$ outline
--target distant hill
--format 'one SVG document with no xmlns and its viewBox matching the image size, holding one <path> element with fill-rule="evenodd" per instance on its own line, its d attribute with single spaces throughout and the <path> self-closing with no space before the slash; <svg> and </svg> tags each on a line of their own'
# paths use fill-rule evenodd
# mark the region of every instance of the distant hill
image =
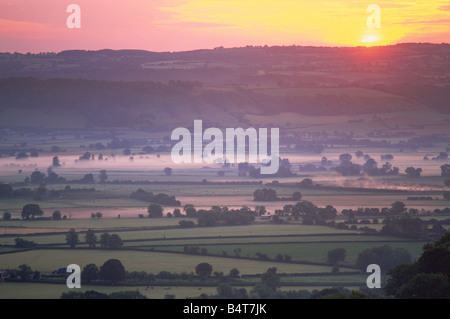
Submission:
<svg viewBox="0 0 450 319">
<path fill-rule="evenodd" d="M 195 118 L 200 118 L 212 125 L 216 123 L 248 124 L 248 115 L 275 115 L 285 112 L 309 115 L 341 115 L 420 110 L 447 112 L 450 99 L 450 45 L 405 44 L 394 46 L 365 48 L 285 47 L 253 47 L 160 53 L 134 50 L 66 51 L 58 53 L 34 54 L 0 53 L 0 126 L 10 125 L 43 126 L 37 119 L 43 113 L 54 122 L 67 123 L 72 119 L 74 127 L 137 127 L 160 131 L 169 125 L 190 125 Z M 24 122 L 25 114 L 36 114 L 35 120 L 28 118 Z"/>
</svg>

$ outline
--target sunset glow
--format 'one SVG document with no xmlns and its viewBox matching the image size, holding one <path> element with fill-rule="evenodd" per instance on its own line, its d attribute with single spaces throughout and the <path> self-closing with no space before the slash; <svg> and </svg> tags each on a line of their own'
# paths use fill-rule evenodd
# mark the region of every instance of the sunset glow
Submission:
<svg viewBox="0 0 450 319">
<path fill-rule="evenodd" d="M 384 35 L 370 35 L 366 22 L 369 16 L 366 10 L 370 2 L 356 1 L 249 0 L 244 1 L 232 0 L 156 0 L 152 1 L 138 0 L 123 1 L 113 0 L 78 0 L 73 2 L 81 7 L 82 29 L 68 29 L 65 24 L 68 16 L 66 9 L 71 2 L 51 0 L 34 1 L 20 0 L 0 0 L 0 51 L 38 52 L 43 51 L 57 51 L 69 49 L 142 49 L 156 51 L 178 51 L 221 46 L 228 47 L 251 45 L 309 45 L 332 46 L 357 46 L 363 44 L 387 45 L 403 42 L 450 42 L 450 1 L 427 1 L 415 2 L 400 0 L 395 2 L 384 0 L 376 2 L 381 9 L 381 28 L 376 30 Z"/>
</svg>

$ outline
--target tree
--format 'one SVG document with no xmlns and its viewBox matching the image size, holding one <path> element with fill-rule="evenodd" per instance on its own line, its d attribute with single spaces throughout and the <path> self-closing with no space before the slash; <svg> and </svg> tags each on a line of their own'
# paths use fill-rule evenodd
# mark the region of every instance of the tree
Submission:
<svg viewBox="0 0 450 319">
<path fill-rule="evenodd" d="M 360 165 L 356 164 L 353 164 L 351 161 L 345 160 L 343 161 L 342 161 L 340 165 L 335 168 L 335 171 L 344 176 L 356 176 L 360 174 L 361 169 Z"/>
<path fill-rule="evenodd" d="M 55 210 L 52 214 L 52 219 L 55 220 L 60 220 L 62 219 L 62 215 L 60 211 L 59 210 Z"/>
<path fill-rule="evenodd" d="M 111 235 L 108 233 L 103 233 L 100 237 L 100 243 L 101 247 L 106 248 L 104 249 L 108 248 Z"/>
<path fill-rule="evenodd" d="M 346 154 L 341 154 L 339 157 L 339 159 L 341 162 L 346 161 L 351 161 L 352 159 L 352 155 L 348 153 L 344 153 Z"/>
<path fill-rule="evenodd" d="M 89 246 L 89 248 L 95 248 L 97 241 L 97 237 L 92 229 L 89 229 L 86 233 L 85 237 L 85 241 Z"/>
<path fill-rule="evenodd" d="M 123 246 L 123 242 L 121 238 L 116 234 L 112 234 L 109 239 L 109 243 L 108 245 L 110 249 L 116 249 L 114 250 L 121 248 Z"/>
<path fill-rule="evenodd" d="M 273 267 L 269 268 L 266 272 L 261 275 L 261 283 L 274 291 L 281 286 L 280 283 L 280 278 L 278 274 L 277 276 L 277 268 Z"/>
<path fill-rule="evenodd" d="M 385 290 L 387 294 L 401 298 L 440 298 L 438 299 L 450 298 L 450 280 L 450 267 L 447 266 L 450 264 L 450 233 L 447 233 L 435 242 L 424 245 L 422 253 L 418 260 L 413 265 L 400 265 L 394 268 L 388 273 L 389 277 Z"/>
<path fill-rule="evenodd" d="M 97 219 L 101 219 L 103 215 L 101 212 L 97 212 L 96 211 L 95 216 Z"/>
<path fill-rule="evenodd" d="M 34 171 L 30 176 L 30 182 L 33 184 L 41 184 L 43 183 L 45 178 L 45 174 L 39 171 Z"/>
<path fill-rule="evenodd" d="M 58 156 L 54 156 L 56 157 L 53 157 L 52 162 L 52 167 L 57 167 L 61 166 Z"/>
<path fill-rule="evenodd" d="M 98 267 L 94 264 L 87 264 L 83 269 L 81 273 L 81 276 L 82 280 L 88 282 L 86 283 L 90 283 L 94 280 L 98 279 L 99 275 L 99 271 Z"/>
<path fill-rule="evenodd" d="M 95 182 L 93 174 L 89 173 L 87 174 L 85 174 L 81 181 L 83 183 L 88 184 L 93 183 Z"/>
<path fill-rule="evenodd" d="M 194 206 L 195 205 L 187 204 L 186 204 L 183 209 L 186 214 L 186 217 L 197 217 L 197 211 Z"/>
<path fill-rule="evenodd" d="M 254 201 L 274 201 L 278 200 L 278 197 L 276 191 L 273 189 L 267 188 L 263 188 L 265 189 L 259 189 L 255 190 L 253 194 L 254 198 Z"/>
<path fill-rule="evenodd" d="M 407 169 L 406 167 L 405 173 L 410 177 L 420 177 L 422 172 L 422 169 L 420 168 L 408 167 Z"/>
<path fill-rule="evenodd" d="M 4 212 L 3 215 L 2 219 L 3 221 L 7 221 L 11 220 L 11 213 L 7 212 Z"/>
<path fill-rule="evenodd" d="M 441 176 L 444 177 L 450 177 L 450 164 L 445 164 L 441 166 Z"/>
<path fill-rule="evenodd" d="M 79 242 L 78 234 L 76 233 L 75 229 L 71 228 L 67 234 L 66 235 L 66 242 L 70 247 L 71 248 L 75 248 L 75 247 Z"/>
<path fill-rule="evenodd" d="M 180 218 L 182 216 L 181 213 L 180 209 L 176 208 L 175 210 L 174 208 L 173 215 L 175 218 Z"/>
<path fill-rule="evenodd" d="M 395 201 L 391 206 L 390 212 L 393 214 L 403 214 L 406 210 L 406 204 L 402 202 L 398 201 Z"/>
<path fill-rule="evenodd" d="M 17 275 L 22 281 L 26 281 L 30 279 L 33 272 L 31 269 L 31 267 L 25 264 L 23 264 L 18 267 Z"/>
<path fill-rule="evenodd" d="M 80 155 L 79 160 L 90 160 L 91 158 L 91 154 L 90 152 L 86 152 L 81 156 Z"/>
<path fill-rule="evenodd" d="M 13 190 L 12 186 L 8 184 L 0 183 L 0 198 L 5 197 L 10 197 L 12 195 L 13 191 Z"/>
<path fill-rule="evenodd" d="M 384 225 L 385 224 L 381 230 L 381 234 L 392 236 L 406 237 L 407 238 L 423 239 L 427 238 L 428 234 L 428 224 L 424 221 L 418 218 L 412 218 L 408 216 L 407 217 L 395 218 L 388 218 L 384 221 Z"/>
<path fill-rule="evenodd" d="M 99 174 L 99 177 L 100 183 L 105 183 L 108 178 L 107 173 L 107 171 L 105 170 L 101 170 Z"/>
<path fill-rule="evenodd" d="M 420 273 L 415 275 L 415 276 L 399 289 L 397 293 L 397 297 L 401 299 L 450 299 L 450 286 L 449 281 L 447 276 L 441 273 L 432 273 L 430 274 Z"/>
<path fill-rule="evenodd" d="M 450 233 L 447 233 L 438 240 L 433 243 L 431 243 L 424 245 L 422 254 L 416 263 L 417 268 L 418 272 L 429 273 L 442 273 L 446 275 L 450 278 Z"/>
<path fill-rule="evenodd" d="M 125 269 L 120 260 L 116 259 L 109 259 L 100 267 L 99 276 L 101 278 L 106 281 L 110 281 L 113 286 L 116 283 L 125 279 Z"/>
<path fill-rule="evenodd" d="M 148 211 L 150 219 L 151 218 L 161 218 L 163 215 L 163 209 L 161 205 L 155 204 L 150 204 L 147 211 Z"/>
<path fill-rule="evenodd" d="M 31 217 L 33 220 L 35 216 L 40 216 L 44 214 L 39 205 L 35 204 L 28 204 L 24 206 L 23 207 L 21 214 L 22 218 L 29 220 L 31 215 Z"/>
<path fill-rule="evenodd" d="M 28 248 L 35 247 L 38 245 L 35 242 L 22 239 L 23 238 L 15 238 L 15 247 L 20 248 Z"/>
<path fill-rule="evenodd" d="M 167 167 L 163 170 L 166 176 L 171 176 L 172 174 L 172 169 L 173 168 Z"/>
<path fill-rule="evenodd" d="M 345 260 L 346 256 L 346 250 L 343 248 L 337 248 L 332 250 L 331 249 L 328 253 L 327 258 L 328 263 L 334 264 L 338 264 L 338 262 L 342 262 Z"/>
<path fill-rule="evenodd" d="M 201 263 L 197 265 L 195 269 L 197 275 L 203 279 L 209 277 L 211 274 L 213 270 L 213 267 L 208 263 Z"/>
<path fill-rule="evenodd" d="M 313 180 L 309 178 L 305 178 L 307 179 L 303 179 L 298 185 L 302 188 L 310 188 L 314 186 Z"/>
<path fill-rule="evenodd" d="M 292 199 L 296 201 L 300 201 L 302 197 L 302 194 L 299 192 L 294 192 L 292 196 Z"/>
<path fill-rule="evenodd" d="M 240 273 L 238 269 L 237 268 L 233 268 L 230 270 L 229 277 L 232 278 L 238 278 Z"/>
<path fill-rule="evenodd" d="M 450 192 L 447 191 L 443 193 L 443 198 L 447 200 L 450 200 Z"/>
</svg>

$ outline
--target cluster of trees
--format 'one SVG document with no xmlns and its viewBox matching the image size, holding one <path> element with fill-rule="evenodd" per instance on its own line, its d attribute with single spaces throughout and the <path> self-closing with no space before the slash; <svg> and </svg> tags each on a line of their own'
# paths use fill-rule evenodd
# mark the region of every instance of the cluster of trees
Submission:
<svg viewBox="0 0 450 319">
<path fill-rule="evenodd" d="M 339 173 L 344 176 L 358 176 L 362 172 L 370 176 L 390 176 L 399 174 L 399 167 L 393 167 L 388 161 L 379 168 L 377 163 L 373 158 L 368 157 L 363 165 L 352 163 L 353 156 L 350 153 L 340 154 L 340 165 L 335 168 L 335 171 Z"/>
<path fill-rule="evenodd" d="M 172 196 L 165 194 L 162 193 L 155 195 L 151 192 L 148 192 L 140 188 L 137 191 L 133 192 L 130 196 L 130 198 L 137 199 L 143 201 L 149 202 L 162 205 L 175 206 L 179 206 L 181 205 L 180 201 L 176 200 L 175 196 Z"/>
<path fill-rule="evenodd" d="M 20 238 L 16 238 L 15 241 L 15 247 L 18 248 L 32 248 L 37 246 L 37 244 L 33 241 L 23 240 L 25 239 Z"/>
<path fill-rule="evenodd" d="M 81 273 L 81 280 L 88 284 L 98 280 L 108 282 L 113 285 L 121 281 L 124 281 L 126 272 L 125 269 L 120 260 L 116 259 L 109 259 L 99 268 L 94 264 L 89 264 L 84 267 Z"/>
<path fill-rule="evenodd" d="M 42 172 L 37 170 L 32 173 L 29 177 L 27 176 L 24 180 L 25 184 L 43 185 L 46 184 L 56 184 L 73 183 L 90 184 L 95 183 L 95 179 L 93 173 L 88 173 L 84 175 L 81 179 L 68 181 L 64 177 L 60 176 L 51 169 L 50 167 L 47 171 L 47 175 Z M 100 183 L 105 183 L 108 177 L 106 170 L 101 170 L 98 176 Z M 60 165 L 55 163 L 55 157 L 54 159 L 53 166 Z"/>
<path fill-rule="evenodd" d="M 406 216 L 398 218 L 387 218 L 384 222 L 385 224 L 381 230 L 381 234 L 397 236 L 416 239 L 424 239 L 428 237 L 428 224 L 424 221 L 418 218 L 413 218 Z"/>
<path fill-rule="evenodd" d="M 341 212 L 342 215 L 352 219 L 357 216 L 383 216 L 387 217 L 395 215 L 416 215 L 419 213 L 419 209 L 411 208 L 408 209 L 405 203 L 400 201 L 397 201 L 393 203 L 392 202 L 391 207 L 375 208 L 371 208 L 365 207 L 367 208 L 349 209 L 343 209 Z M 407 198 L 413 200 L 417 198 Z M 446 212 L 445 208 L 442 212 Z M 418 198 L 422 200 L 424 198 Z"/>
<path fill-rule="evenodd" d="M 450 164 L 445 164 L 440 167 L 441 169 L 441 176 L 444 177 L 450 177 Z"/>
<path fill-rule="evenodd" d="M 450 299 L 450 232 L 434 242 L 424 245 L 422 253 L 419 259 L 412 264 L 401 264 L 390 270 L 388 274 L 389 278 L 384 289 L 388 295 L 401 299 Z"/>
<path fill-rule="evenodd" d="M 89 229 L 85 235 L 85 243 L 89 245 L 89 248 L 96 248 L 98 242 L 102 248 L 107 249 L 111 249 L 115 250 L 119 249 L 123 246 L 123 242 L 121 238 L 116 234 L 103 233 L 100 237 L 100 240 L 98 240 L 97 236 L 93 230 Z M 72 227 L 66 235 L 66 242 L 71 248 L 75 248 L 80 242 L 79 237 L 77 232 Z"/>
<path fill-rule="evenodd" d="M 318 224 L 324 224 L 327 220 L 335 218 L 337 214 L 337 210 L 333 206 L 329 205 L 323 208 L 318 207 L 310 201 L 301 201 L 293 205 L 285 205 L 282 210 L 275 210 L 275 216 L 290 216 L 297 220 L 301 217 L 303 218 L 303 224 L 311 224 L 315 222 Z"/>
<path fill-rule="evenodd" d="M 293 201 L 297 201 L 301 200 L 302 196 L 303 195 L 299 192 L 294 192 L 292 196 L 290 197 L 278 197 L 276 191 L 273 189 L 268 188 L 264 188 L 262 189 L 258 189 L 253 192 L 254 201 L 279 201 L 283 200 L 288 201 L 292 200 Z"/>
<path fill-rule="evenodd" d="M 356 261 L 355 266 L 363 272 L 367 272 L 366 271 L 367 266 L 371 264 L 375 264 L 379 265 L 382 273 L 386 273 L 394 267 L 401 264 L 408 264 L 412 262 L 412 257 L 406 249 L 402 248 L 393 248 L 390 246 L 385 245 L 385 246 L 370 248 L 366 249 L 359 253 Z"/>
<path fill-rule="evenodd" d="M 240 209 L 230 209 L 227 207 L 223 207 L 215 206 L 208 210 L 198 210 L 196 215 L 197 219 L 197 222 L 200 227 L 209 227 L 221 225 L 233 226 L 236 225 L 247 225 L 253 222 L 255 218 L 256 212 L 251 210 L 247 207 L 243 207 Z"/>
</svg>

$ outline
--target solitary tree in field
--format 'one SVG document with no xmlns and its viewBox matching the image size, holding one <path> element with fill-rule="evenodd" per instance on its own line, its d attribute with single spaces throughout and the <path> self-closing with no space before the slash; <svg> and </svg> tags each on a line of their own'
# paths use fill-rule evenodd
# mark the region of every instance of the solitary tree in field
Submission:
<svg viewBox="0 0 450 319">
<path fill-rule="evenodd" d="M 66 242 L 70 247 L 71 248 L 75 248 L 75 247 L 79 242 L 78 234 L 76 232 L 74 228 L 70 229 L 66 236 Z"/>
<path fill-rule="evenodd" d="M 19 265 L 17 275 L 19 276 L 22 281 L 26 281 L 30 279 L 33 272 L 31 269 L 31 267 L 25 264 Z"/>
<path fill-rule="evenodd" d="M 201 263 L 197 265 L 195 269 L 197 275 L 202 278 L 206 278 L 210 276 L 212 272 L 213 268 L 209 263 Z"/>
<path fill-rule="evenodd" d="M 28 220 L 31 217 L 33 220 L 35 216 L 42 216 L 44 213 L 41 209 L 39 205 L 35 204 L 28 204 L 24 206 L 21 213 L 22 217 L 23 218 Z"/>
<path fill-rule="evenodd" d="M 55 220 L 61 220 L 62 218 L 61 212 L 59 210 L 55 210 L 52 215 L 52 219 Z"/>
<path fill-rule="evenodd" d="M 163 213 L 163 209 L 161 205 L 156 204 L 152 204 L 148 206 L 148 211 L 150 219 L 151 218 L 158 218 L 162 217 Z"/>
<path fill-rule="evenodd" d="M 4 212 L 3 215 L 2 219 L 3 221 L 7 221 L 11 220 L 11 213 L 7 212 Z"/>
<path fill-rule="evenodd" d="M 328 253 L 327 258 L 328 263 L 335 264 L 339 263 L 337 262 L 342 262 L 345 260 L 346 256 L 346 250 L 343 248 L 337 248 L 332 250 L 331 249 Z"/>
<path fill-rule="evenodd" d="M 57 167 L 61 166 L 58 156 L 54 156 L 56 157 L 53 157 L 52 161 L 52 165 L 53 167 Z"/>
</svg>

